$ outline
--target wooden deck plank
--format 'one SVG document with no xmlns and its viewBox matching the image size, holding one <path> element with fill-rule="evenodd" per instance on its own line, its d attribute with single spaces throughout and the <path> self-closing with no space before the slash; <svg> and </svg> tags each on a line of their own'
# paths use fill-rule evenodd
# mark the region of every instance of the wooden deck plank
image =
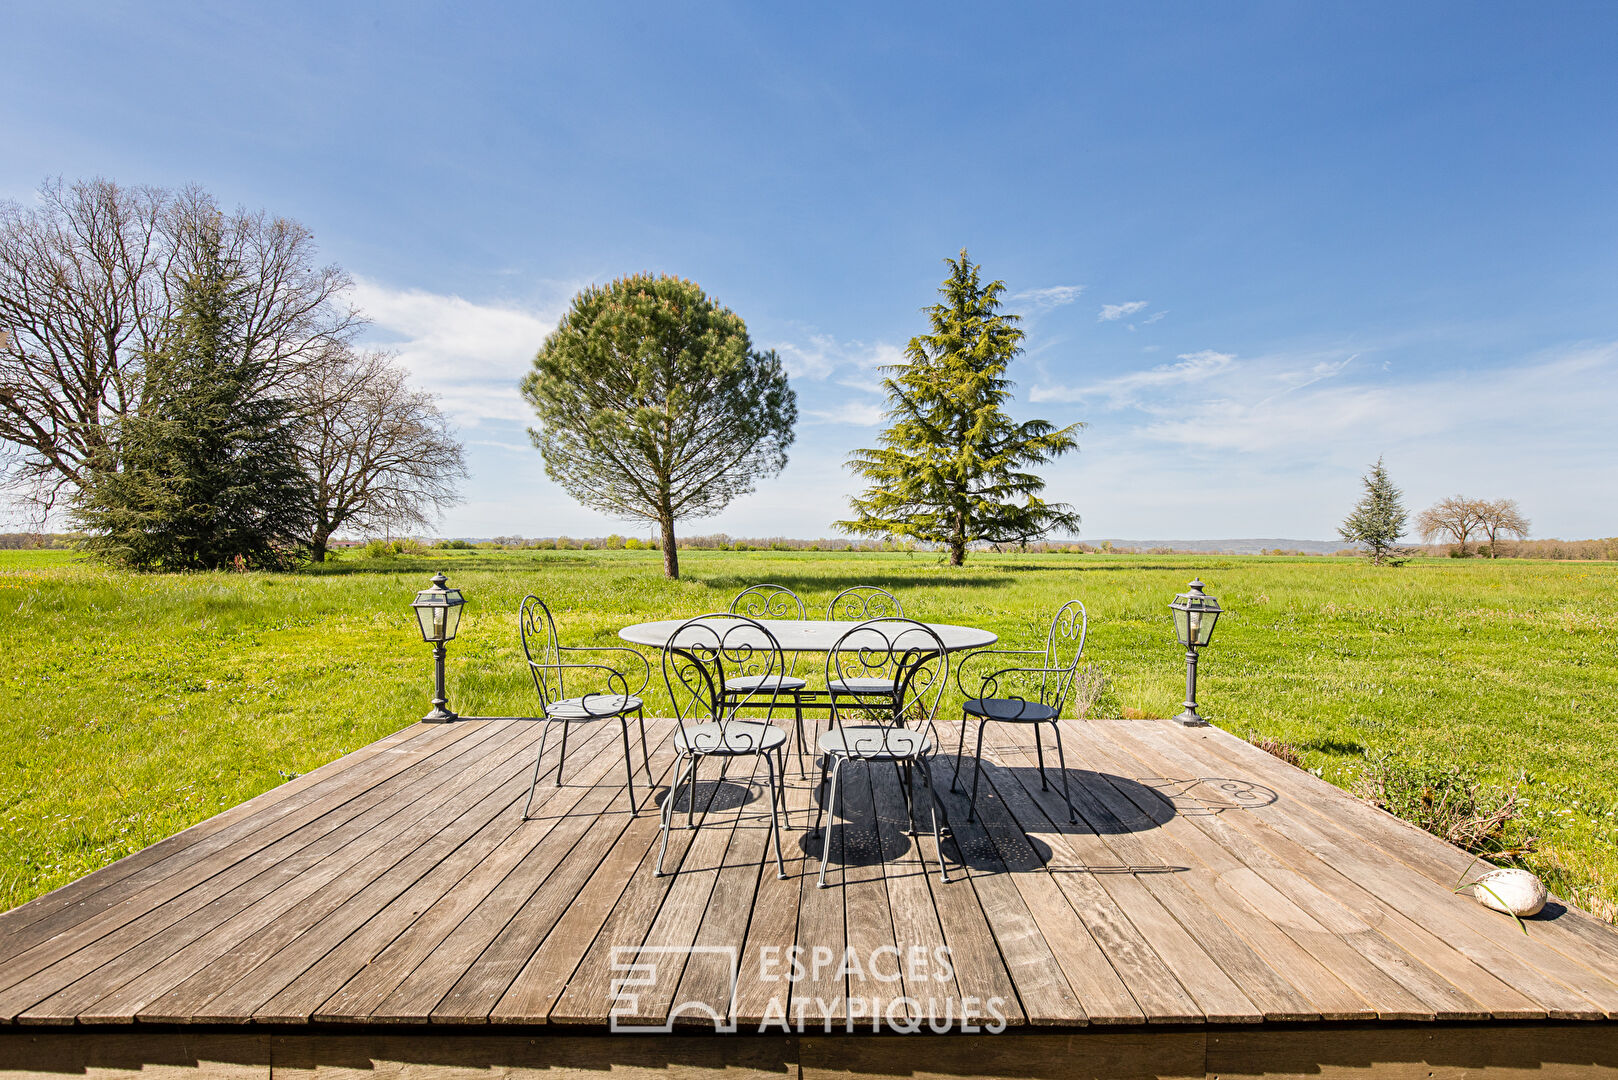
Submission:
<svg viewBox="0 0 1618 1080">
<path fill-rule="evenodd" d="M 952 969 L 936 963 L 916 964 L 913 957 L 936 958 L 947 945 L 932 896 L 932 888 L 943 887 L 936 877 L 937 867 L 924 862 L 921 837 L 908 835 L 910 826 L 898 775 L 889 768 L 870 771 L 872 795 L 881 830 L 884 884 L 887 890 L 895 944 L 905 959 L 898 972 L 905 999 L 906 1018 L 931 1025 L 944 1023 L 950 1010 L 949 1002 L 961 1000 L 962 995 Z M 917 831 L 926 829 L 925 817 L 918 817 Z"/>
<path fill-rule="evenodd" d="M 441 935 L 407 940 L 403 935 L 315 1012 L 316 1019 L 394 1023 L 427 1022 L 446 997 L 491 946 L 502 937 L 520 910 L 542 889 L 554 887 L 554 877 L 568 860 L 602 854 L 633 820 L 625 810 L 626 788 L 617 781 L 622 762 L 609 759 L 604 783 L 575 803 L 546 802 L 522 829 L 528 854 L 494 889 L 471 905 L 468 898 L 449 899 L 442 923 L 452 922 L 451 906 L 467 914 Z M 669 741 L 673 726 L 665 720 L 647 724 L 654 780 L 667 771 L 672 757 Z M 654 811 L 654 785 L 644 783 L 645 771 L 637 770 L 637 808 L 642 815 Z M 582 773 L 568 778 L 568 786 L 582 786 L 587 777 Z M 482 1023 L 488 1008 L 475 1019 Z"/>
<path fill-rule="evenodd" d="M 1323 793 L 1276 769 L 1280 762 L 1262 763 L 1219 755 L 1226 765 L 1264 766 L 1263 780 L 1286 794 L 1307 813 L 1281 813 L 1272 807 L 1255 807 L 1247 812 L 1350 878 L 1374 883 L 1381 897 L 1491 971 L 1516 968 L 1523 982 L 1513 979 L 1512 985 L 1524 988 L 1534 983 L 1554 1018 L 1593 1019 L 1602 1016 L 1618 1018 L 1618 985 L 1532 935 L 1532 929 L 1545 921 L 1526 920 L 1530 931 L 1525 940 L 1513 920 L 1485 910 L 1469 898 L 1452 895 L 1448 888 L 1432 889 L 1432 878 L 1405 863 L 1391 862 L 1361 840 L 1362 833 L 1376 831 L 1366 822 L 1387 816 L 1338 792 Z M 1334 820 L 1328 800 L 1344 803 L 1342 814 Z M 1536 980 L 1525 968 L 1535 969 L 1542 976 Z"/>
<path fill-rule="evenodd" d="M 1323 1018 L 1342 1019 L 1365 1014 L 1374 1000 L 1383 1019 L 1486 1019 L 1490 1014 L 1476 1002 L 1374 931 L 1372 922 L 1366 922 L 1316 890 L 1295 888 L 1295 875 L 1281 866 L 1268 867 L 1268 880 L 1199 831 L 1189 817 L 1177 813 L 1163 828 L 1179 842 L 1183 856 L 1207 867 L 1198 878 L 1209 906 L 1225 913 L 1250 913 L 1233 925 L 1252 940 L 1262 939 L 1276 958 L 1271 964 L 1324 1003 Z M 1147 798 L 1134 778 L 1152 771 L 1111 757 L 1121 774 L 1112 777 L 1115 803 Z M 1284 887 L 1279 890 L 1271 879 L 1279 879 Z"/>
<path fill-rule="evenodd" d="M 357 767 L 382 754 L 419 756 L 423 748 L 430 748 L 446 740 L 460 739 L 471 733 L 469 726 L 437 725 L 418 722 L 341 757 L 125 857 L 100 870 L 63 885 L 23 905 L 0 914 L 0 941 L 21 942 L 20 933 L 27 927 L 71 907 L 79 907 L 90 902 L 96 894 L 160 863 L 233 826 L 240 828 L 242 820 L 263 815 L 276 804 L 332 781 L 338 774 Z"/>
<path fill-rule="evenodd" d="M 1058 783 L 1042 790 L 1025 728 L 990 728 L 977 821 L 967 821 L 964 792 L 945 796 L 956 833 L 944 843 L 954 881 L 942 885 L 919 780 L 921 836 L 906 837 L 899 783 L 891 765 L 848 765 L 824 891 L 814 888 L 821 838 L 808 832 L 817 792 L 790 770 L 783 846 L 790 878 L 777 881 L 763 801 L 710 806 L 706 827 L 671 835 L 667 878 L 654 878 L 658 815 L 626 813 L 618 728 L 605 723 L 569 743 L 570 782 L 540 786 L 537 817 L 522 820 L 538 725 L 514 719 L 407 728 L 351 756 L 0 918 L 0 1019 L 133 1030 L 154 1023 L 240 1025 L 387 1024 L 403 1035 L 455 1023 L 606 1028 L 618 962 L 696 947 L 641 990 L 637 1019 L 659 1024 L 681 1005 L 730 1006 L 730 953 L 741 965 L 732 1019 L 754 1033 L 770 1013 L 810 1032 L 867 1031 L 871 1012 L 900 1011 L 880 1026 L 960 1023 L 963 999 L 1003 996 L 1013 1025 L 1215 1024 L 1204 1037 L 1279 1020 L 1291 1031 L 1332 1030 L 1321 1019 L 1372 1030 L 1397 1018 L 1608 1024 L 1618 1017 L 1618 932 L 1572 910 L 1529 921 L 1529 934 L 1446 887 L 1467 857 L 1222 733 L 1181 729 L 1166 722 L 1091 721 L 1063 726 L 1080 823 L 1070 826 Z M 954 971 L 937 986 L 923 977 L 875 985 L 869 955 L 946 949 Z M 1172 778 L 1229 777 L 1274 789 L 1276 802 L 1223 811 Z M 771 984 L 759 976 L 758 953 L 803 948 L 804 979 Z M 648 722 L 658 785 L 672 779 L 671 721 Z M 675 1015 L 680 1031 L 701 1031 L 703 1016 Z M 667 787 L 639 790 L 648 811 Z"/>
<path fill-rule="evenodd" d="M 704 781 L 698 773 L 695 805 L 696 828 L 679 827 L 682 813 L 676 801 L 662 876 L 656 876 L 656 845 L 649 851 L 638 872 L 631 874 L 627 881 L 607 882 L 608 889 L 616 887 L 620 894 L 594 932 L 571 941 L 561 935 L 564 927 L 560 922 L 546 943 L 559 942 L 575 965 L 560 987 L 547 988 L 548 1005 L 544 1012 L 530 1015 L 528 1023 L 541 1016 L 550 1024 L 601 1024 L 613 1000 L 612 985 L 620 976 L 626 950 L 636 949 L 644 943 L 672 887 L 680 880 L 687 857 L 705 835 L 707 840 L 698 851 L 699 858 L 714 859 L 713 836 L 729 841 L 720 825 L 705 830 L 701 823 L 714 797 L 723 789 L 717 763 L 709 762 L 709 778 Z M 665 797 L 675 798 L 673 790 Z"/>
<path fill-rule="evenodd" d="M 177 872 L 0 966 L 0 982 L 12 982 L 0 995 L 0 1015 L 14 1016 L 27 1011 L 33 1022 L 68 1022 L 72 1016 L 60 1017 L 48 1011 L 33 1013 L 30 1007 L 94 970 L 112 963 L 121 975 L 130 964 L 118 962 L 133 953 L 135 962 L 150 956 L 142 943 L 220 899 L 231 895 L 237 886 L 253 880 L 330 832 L 363 813 L 395 788 L 392 781 L 414 773 L 407 772 L 391 776 L 369 792 L 344 794 L 342 804 L 264 848 L 250 840 L 241 850 L 229 848 L 205 856 L 206 872 Z M 502 732 L 493 738 L 473 744 L 469 752 L 476 759 L 490 746 L 498 747 L 510 739 Z M 277 884 L 280 875 L 272 875 L 268 882 Z M 442 767 L 454 768 L 453 758 Z"/>
<path fill-rule="evenodd" d="M 502 788 L 516 791 L 530 773 L 534 740 L 525 736 L 511 741 L 455 781 L 456 792 L 436 814 L 423 818 L 395 840 L 329 882 L 227 952 L 142 1008 L 136 1019 L 148 1022 L 240 1022 L 288 981 L 331 946 L 327 935 L 363 910 L 353 899 L 362 894 L 381 903 L 406 887 L 512 801 L 502 795 Z M 311 930 L 326 923 L 322 936 L 299 944 Z M 334 922 L 325 921 L 346 907 L 348 911 Z"/>
<path fill-rule="evenodd" d="M 536 791 L 534 818 L 524 821 L 521 812 L 527 793 L 490 825 L 505 838 L 484 845 L 468 842 L 368 920 L 267 1003 L 256 1015 L 261 1019 L 311 1016 L 321 1019 L 358 1018 L 391 1022 L 423 1020 L 448 985 L 416 1011 L 408 1007 L 394 1015 L 377 1016 L 355 1010 L 358 1001 L 375 1002 L 392 994 L 423 959 L 518 870 L 539 871 L 552 852 L 565 853 L 565 831 L 553 847 L 542 843 L 569 814 L 585 803 L 592 819 L 608 811 L 613 799 L 623 800 L 623 788 L 610 773 L 622 770 L 622 758 L 607 752 L 618 735 L 616 723 L 600 723 L 595 739 L 581 739 L 570 748 L 568 781 L 558 787 L 542 782 Z M 359 980 L 371 992 L 359 987 L 338 1006 L 332 1002 Z M 385 983 L 389 993 L 382 994 L 378 986 Z"/>
<path fill-rule="evenodd" d="M 123 861 L 108 868 L 114 879 L 108 886 L 91 891 L 81 901 L 57 906 L 47 917 L 31 920 L 0 939 L 0 985 L 9 986 L 79 948 L 166 904 L 222 871 L 228 871 L 253 854 L 321 820 L 375 784 L 375 776 L 342 771 L 331 782 L 312 785 L 272 804 L 266 812 L 242 818 L 128 874 Z M 383 758 L 383 769 L 391 773 L 387 780 L 397 780 L 431 764 L 436 757 L 429 753 L 422 757 Z M 464 740 L 474 746 L 483 739 L 499 736 L 498 729 L 474 730 L 470 728 L 445 741 L 450 755 L 437 763 L 453 760 L 454 746 Z"/>
<path fill-rule="evenodd" d="M 1361 1016 L 1382 998 L 1383 974 L 1366 983 L 1363 964 L 1343 954 L 1343 944 L 1297 904 L 1297 899 L 1315 910 L 1326 904 L 1340 907 L 1459 987 L 1497 1019 L 1544 1019 L 1547 1011 L 1429 931 L 1423 929 L 1371 891 L 1328 868 L 1311 853 L 1270 831 L 1250 816 L 1239 812 L 1175 817 L 1177 832 L 1200 857 L 1218 870 L 1227 893 L 1264 899 L 1265 909 L 1279 928 L 1315 950 L 1339 977 L 1357 986 L 1364 999 L 1356 1011 Z M 1112 747 L 1137 765 L 1136 778 L 1182 772 L 1193 763 L 1186 758 L 1161 756 L 1174 751 L 1172 746 L 1157 749 L 1113 734 Z"/>
<path fill-rule="evenodd" d="M 940 766 L 935 777 L 953 827 L 954 845 L 964 860 L 963 872 L 970 882 L 985 921 L 989 939 L 994 944 L 1028 1023 L 1037 1026 L 1085 1024 L 1087 1017 L 1039 923 L 1011 879 L 1011 873 L 981 821 L 968 819 L 968 795 L 949 792 L 949 774 Z M 918 776 L 918 800 L 927 798 Z"/>
<path fill-rule="evenodd" d="M 453 796 L 457 787 L 446 784 L 425 791 L 412 788 L 392 791 L 387 798 L 376 800 L 369 808 L 262 873 L 80 979 L 30 1011 L 54 1010 L 59 1014 L 76 1015 L 81 1022 L 130 1023 L 139 1008 L 233 948 L 365 858 L 382 849 Z"/>
<path fill-rule="evenodd" d="M 1350 820 L 1362 845 L 1367 839 L 1396 860 L 1445 889 L 1452 888 L 1463 871 L 1472 866 L 1474 874 L 1485 865 L 1474 861 L 1472 856 L 1412 824 L 1353 799 L 1326 782 L 1300 770 L 1282 769 L 1283 764 L 1263 751 L 1219 728 L 1199 729 L 1202 747 L 1233 763 L 1250 765 L 1288 786 L 1303 807 L 1339 827 Z M 1603 983 L 1618 985 L 1618 935 L 1611 934 L 1610 926 L 1575 908 L 1557 902 L 1554 918 L 1537 917 L 1527 923 L 1530 937 L 1597 974 Z"/>
<path fill-rule="evenodd" d="M 1126 1024 L 1143 1022 L 1146 1016 L 1114 969 L 1084 923 L 1074 911 L 1048 871 L 1044 859 L 998 798 L 981 798 L 978 803 L 978 819 L 997 848 L 1013 882 L 1038 923 L 1077 1000 L 1078 1007 L 1088 1024 Z"/>
</svg>

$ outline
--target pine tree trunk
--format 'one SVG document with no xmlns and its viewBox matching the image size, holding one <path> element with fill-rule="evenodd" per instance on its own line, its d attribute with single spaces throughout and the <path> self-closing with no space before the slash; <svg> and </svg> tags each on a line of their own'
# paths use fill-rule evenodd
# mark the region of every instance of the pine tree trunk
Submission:
<svg viewBox="0 0 1618 1080">
<path fill-rule="evenodd" d="M 679 579 L 678 555 L 674 530 L 674 520 L 671 514 L 665 514 L 660 518 L 661 542 L 664 558 L 665 576 L 670 579 Z"/>
</svg>

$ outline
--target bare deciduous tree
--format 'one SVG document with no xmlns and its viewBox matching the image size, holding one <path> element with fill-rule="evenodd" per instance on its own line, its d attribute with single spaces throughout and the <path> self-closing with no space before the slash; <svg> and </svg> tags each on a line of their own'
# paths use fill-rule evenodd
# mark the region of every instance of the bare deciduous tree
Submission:
<svg viewBox="0 0 1618 1080">
<path fill-rule="evenodd" d="M 83 487 L 89 468 L 116 469 L 118 421 L 140 411 L 145 359 L 159 348 L 182 291 L 187 242 L 209 230 L 194 227 L 202 220 L 215 224 L 227 258 L 240 267 L 244 301 L 243 346 L 286 379 L 351 337 L 359 315 L 340 298 L 350 281 L 340 268 L 316 265 L 312 234 L 297 222 L 243 210 L 223 214 L 211 196 L 196 187 L 173 192 L 98 179 L 65 184 L 60 179 L 43 184 L 35 207 L 0 202 L 0 329 L 7 332 L 0 348 L 0 443 L 6 444 L 8 479 L 44 510 Z"/>
<path fill-rule="evenodd" d="M 1490 500 L 1479 500 L 1478 507 L 1480 519 L 1479 526 L 1488 538 L 1491 558 L 1498 557 L 1497 539 L 1503 535 L 1524 539 L 1529 535 L 1530 522 L 1522 513 L 1515 499 Z"/>
<path fill-rule="evenodd" d="M 317 513 L 311 544 L 313 561 L 323 562 L 331 535 L 342 529 L 397 529 L 429 525 L 457 498 L 455 482 L 466 476 L 462 445 L 454 438 L 433 394 L 410 389 L 404 372 L 384 352 L 355 352 L 344 348 L 332 350 L 322 362 L 308 368 L 300 380 L 298 395 L 307 407 L 302 444 Z"/>
<path fill-rule="evenodd" d="M 1458 545 L 1460 554 L 1465 557 L 1470 536 L 1481 530 L 1483 522 L 1483 501 L 1458 495 L 1446 498 L 1421 512 L 1416 521 L 1417 530 L 1424 542 L 1432 542 L 1445 535 Z"/>
</svg>

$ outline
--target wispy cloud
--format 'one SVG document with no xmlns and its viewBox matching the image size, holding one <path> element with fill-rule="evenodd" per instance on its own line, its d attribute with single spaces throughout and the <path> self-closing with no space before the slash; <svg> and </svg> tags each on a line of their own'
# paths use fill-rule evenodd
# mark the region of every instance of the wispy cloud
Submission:
<svg viewBox="0 0 1618 1080">
<path fill-rule="evenodd" d="M 797 341 L 778 341 L 769 345 L 780 354 L 791 378 L 822 381 L 841 375 L 839 381 L 850 380 L 860 387 L 876 389 L 875 380 L 869 377 L 879 367 L 903 362 L 903 347 L 889 343 L 868 343 L 857 341 L 842 341 L 829 334 L 811 333 Z"/>
<path fill-rule="evenodd" d="M 1008 301 L 1029 304 L 1038 309 L 1044 309 L 1064 306 L 1074 303 L 1086 288 L 1082 285 L 1058 285 L 1026 290 L 1007 296 Z"/>
<path fill-rule="evenodd" d="M 1099 322 L 1116 321 L 1141 311 L 1149 306 L 1149 301 L 1144 300 L 1126 302 L 1121 304 L 1106 304 L 1101 307 L 1098 317 Z"/>
<path fill-rule="evenodd" d="M 1030 402 L 1096 402 L 1115 409 L 1144 403 L 1147 391 L 1158 391 L 1183 384 L 1203 382 L 1231 368 L 1236 362 L 1236 355 L 1212 350 L 1202 350 L 1197 352 L 1178 355 L 1176 363 L 1160 365 L 1146 370 L 1128 373 L 1083 386 L 1056 386 L 1036 385 L 1029 390 Z"/>
<path fill-rule="evenodd" d="M 807 410 L 806 414 L 812 421 L 829 424 L 838 424 L 865 427 L 874 427 L 879 425 L 883 418 L 883 409 L 881 405 L 867 402 L 845 402 L 831 409 L 817 410 Z"/>
<path fill-rule="evenodd" d="M 564 301 L 549 310 L 473 302 L 463 298 L 416 289 L 394 289 L 366 279 L 358 279 L 353 300 L 373 320 L 368 341 L 395 351 L 416 384 L 439 395 L 446 411 L 462 427 L 475 427 L 488 421 L 529 421 L 533 416 L 516 389 L 543 340 L 560 319 Z"/>
<path fill-rule="evenodd" d="M 1163 319 L 1169 312 L 1166 310 L 1160 310 L 1141 320 L 1140 325 L 1151 325 L 1156 323 Z"/>
</svg>

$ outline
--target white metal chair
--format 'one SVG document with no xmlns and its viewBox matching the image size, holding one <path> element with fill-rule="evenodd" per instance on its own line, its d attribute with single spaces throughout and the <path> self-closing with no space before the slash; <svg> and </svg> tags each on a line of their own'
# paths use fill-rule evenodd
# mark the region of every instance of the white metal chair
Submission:
<svg viewBox="0 0 1618 1080">
<path fill-rule="evenodd" d="M 673 740 L 679 764 L 662 808 L 661 838 L 655 872 L 661 877 L 677 794 L 682 781 L 687 785 L 687 828 L 696 828 L 696 792 L 700 762 L 714 756 L 727 763 L 738 757 L 753 757 L 749 786 L 761 758 L 768 768 L 770 811 L 778 877 L 786 877 L 780 841 L 780 814 L 784 808 L 785 731 L 766 721 L 744 719 L 737 714 L 745 707 L 765 707 L 774 695 L 770 678 L 781 673 L 785 661 L 779 642 L 762 621 L 724 611 L 689 619 L 670 637 L 663 653 L 663 670 L 679 727 Z M 731 689 L 735 678 L 755 679 L 751 692 Z"/>
<path fill-rule="evenodd" d="M 1032 725 L 1042 789 L 1048 789 L 1040 732 L 1041 725 L 1048 724 L 1054 729 L 1064 797 L 1071 822 L 1078 820 L 1071 800 L 1059 721 L 1072 689 L 1087 635 L 1087 611 L 1077 599 L 1065 603 L 1052 620 L 1043 650 L 985 649 L 972 652 L 957 661 L 956 683 L 966 697 L 951 790 L 957 790 L 968 718 L 978 720 L 978 731 L 969 820 L 973 819 L 981 771 L 981 757 L 985 729 L 990 722 Z M 1011 664 L 979 674 L 971 672 L 980 658 L 990 658 L 989 665 L 1004 663 L 997 658 L 1014 656 L 1038 657 L 1040 663 Z"/>
<path fill-rule="evenodd" d="M 540 777 L 545 747 L 552 724 L 561 724 L 561 743 L 555 783 L 561 785 L 570 724 L 617 717 L 621 725 L 631 814 L 636 812 L 628 719 L 631 714 L 637 719 L 648 784 L 652 781 L 644 724 L 642 695 L 650 678 L 650 663 L 634 649 L 612 646 L 560 646 L 551 610 L 538 597 L 528 594 L 519 608 L 519 625 L 523 647 L 541 707 L 542 737 L 524 816 L 526 821 Z M 604 662 L 571 661 L 572 655 L 607 654 L 638 664 L 640 672 L 627 672 Z M 575 690 L 583 679 L 606 688 L 569 698 L 566 687 L 567 672 L 574 672 Z M 631 687 L 636 674 L 641 675 L 638 684 Z"/>
<path fill-rule="evenodd" d="M 796 726 L 797 752 L 801 776 L 807 777 L 804 761 L 806 749 L 802 692 L 807 688 L 807 681 L 795 674 L 800 654 L 794 652 L 785 655 L 785 666 L 783 671 L 770 675 L 738 675 L 726 680 L 727 693 L 748 695 L 756 700 L 759 691 L 768 690 L 769 718 L 773 719 L 775 705 L 784 699 L 793 706 Z M 771 583 L 762 583 L 746 588 L 729 603 L 729 612 L 757 620 L 788 619 L 805 620 L 806 610 L 800 597 L 788 587 Z"/>
<path fill-rule="evenodd" d="M 933 832 L 939 848 L 941 880 L 949 882 L 942 847 L 946 815 L 931 773 L 930 762 L 938 747 L 933 727 L 938 703 L 948 680 L 949 657 L 935 630 L 913 620 L 894 617 L 864 621 L 843 634 L 827 661 L 827 681 L 847 684 L 871 671 L 881 671 L 895 689 L 886 697 L 861 699 L 858 706 L 860 723 L 846 722 L 836 696 L 832 700 L 832 725 L 816 743 L 823 756 L 821 782 L 827 788 L 816 818 L 816 830 L 826 821 L 817 887 L 823 888 L 842 771 L 852 763 L 891 763 L 899 770 L 910 834 L 915 836 L 914 777 L 919 770 L 931 800 Z"/>
</svg>

